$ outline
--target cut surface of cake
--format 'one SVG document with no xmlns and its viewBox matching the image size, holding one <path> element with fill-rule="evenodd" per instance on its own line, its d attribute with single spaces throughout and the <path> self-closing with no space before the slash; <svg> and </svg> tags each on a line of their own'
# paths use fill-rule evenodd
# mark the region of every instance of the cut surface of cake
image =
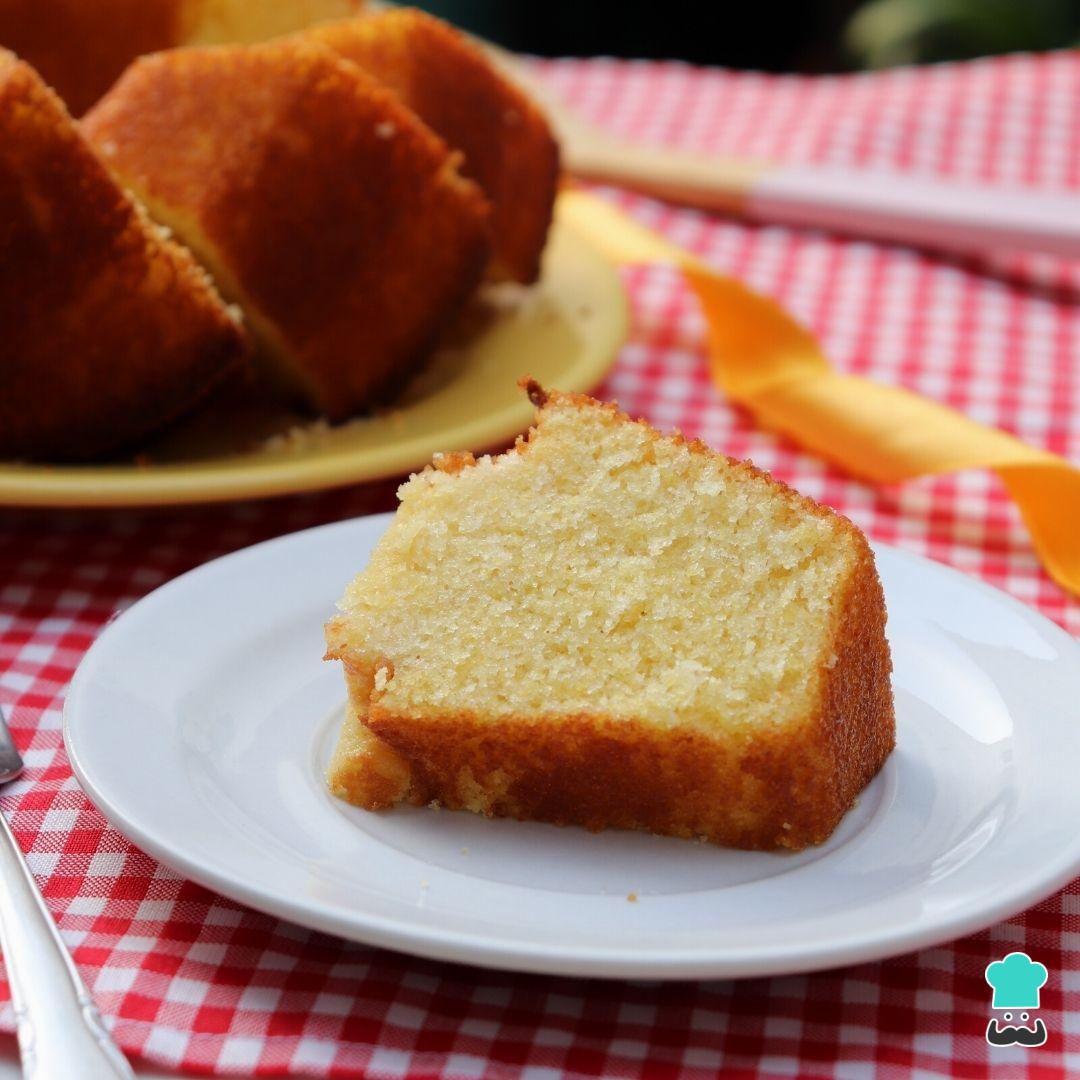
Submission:
<svg viewBox="0 0 1080 1080">
<path fill-rule="evenodd" d="M 259 360 L 271 380 L 334 421 L 382 403 L 407 380 L 482 277 L 488 258 L 488 202 L 478 187 L 458 173 L 458 157 L 385 87 L 328 48 L 290 38 L 269 44 L 174 50 L 137 60 L 82 124 L 115 175 L 143 201 L 156 219 L 173 229 L 206 265 L 227 297 L 241 306 L 259 342 Z"/>
<path fill-rule="evenodd" d="M 258 41 L 300 29 L 321 20 L 344 18 L 361 8 L 361 0 L 0 0 L 0 46 L 8 47 L 34 66 L 62 97 L 73 114 L 81 115 L 106 91 L 136 56 L 177 46 Z"/>
<path fill-rule="evenodd" d="M 501 456 L 446 455 L 403 485 L 396 516 L 326 627 L 328 658 L 343 660 L 349 695 L 348 714 L 327 780 L 332 793 L 367 809 L 432 802 L 481 814 L 586 826 L 638 829 L 748 848 L 800 848 L 826 840 L 894 746 L 895 730 L 883 596 L 870 547 L 855 525 L 757 471 L 677 436 L 667 437 L 588 397 L 545 392 L 528 384 L 539 413 L 529 437 Z"/>
<path fill-rule="evenodd" d="M 493 275 L 531 283 L 537 276 L 554 205 L 559 165 L 557 143 L 538 105 L 501 75 L 478 48 L 448 24 L 417 9 L 402 9 L 328 23 L 305 32 L 304 38 L 325 44 L 390 87 L 425 123 L 463 155 L 462 172 L 479 184 L 492 203 Z"/>
<path fill-rule="evenodd" d="M 53 460 L 86 458 L 118 449 L 186 412 L 227 376 L 243 370 L 248 342 L 235 312 L 230 311 L 190 252 L 170 239 L 116 183 L 76 127 L 61 100 L 27 64 L 0 49 L 0 455 Z"/>
</svg>

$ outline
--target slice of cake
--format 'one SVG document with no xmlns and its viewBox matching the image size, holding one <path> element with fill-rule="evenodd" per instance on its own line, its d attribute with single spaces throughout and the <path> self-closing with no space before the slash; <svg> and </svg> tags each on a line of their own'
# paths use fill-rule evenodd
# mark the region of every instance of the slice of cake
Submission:
<svg viewBox="0 0 1080 1080">
<path fill-rule="evenodd" d="M 36 67 L 77 116 L 85 111 L 108 89 L 133 59 L 140 55 L 182 45 L 259 41 L 303 28 L 323 19 L 341 19 L 360 9 L 362 0 L 0 0 L 0 45 L 7 46 Z"/>
<path fill-rule="evenodd" d="M 538 276 L 541 256 L 552 215 L 559 167 L 557 145 L 542 111 L 524 93 L 501 76 L 481 51 L 446 23 L 415 9 L 403 9 L 329 23 L 305 32 L 304 37 L 325 44 L 379 79 L 451 146 L 463 152 L 462 172 L 480 185 L 492 203 L 493 276 L 531 282 Z"/>
<path fill-rule="evenodd" d="M 733 461 L 679 436 L 667 437 L 588 397 L 544 392 L 530 383 L 538 424 L 514 449 L 498 457 L 445 456 L 401 487 L 399 512 L 327 625 L 327 657 L 344 661 L 350 710 L 328 777 L 331 792 L 369 810 L 404 802 L 596 828 L 631 828 L 749 848 L 799 848 L 825 840 L 892 750 L 895 733 L 882 591 L 867 540 L 848 520 L 788 489 L 747 463 Z"/>
<path fill-rule="evenodd" d="M 60 99 L 28 65 L 0 49 L 0 456 L 53 460 L 88 458 L 125 446 L 190 409 L 227 375 L 243 369 L 247 340 L 236 314 L 229 311 L 190 252 L 171 240 L 115 182 L 76 127 Z"/>
<path fill-rule="evenodd" d="M 115 174 L 196 252 L 229 298 L 241 306 L 258 339 L 262 368 L 289 393 L 335 421 L 385 401 L 410 375 L 480 281 L 488 259 L 488 203 L 478 186 L 458 174 L 458 156 L 379 82 L 325 47 L 291 39 L 262 45 L 173 50 L 137 60 L 82 125 Z"/>
</svg>

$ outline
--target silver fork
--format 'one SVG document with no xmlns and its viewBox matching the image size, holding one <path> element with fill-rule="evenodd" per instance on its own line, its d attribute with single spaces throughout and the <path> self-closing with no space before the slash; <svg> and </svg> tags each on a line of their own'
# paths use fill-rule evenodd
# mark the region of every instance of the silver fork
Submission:
<svg viewBox="0 0 1080 1080">
<path fill-rule="evenodd" d="M 65 947 L 4 815 L 0 812 L 0 941 L 11 991 L 24 1077 L 30 1080 L 134 1080 L 134 1073 L 106 1030 L 91 997 Z M 21 774 L 24 764 L 13 742 L 5 718 L 0 707 L 0 786 Z"/>
</svg>

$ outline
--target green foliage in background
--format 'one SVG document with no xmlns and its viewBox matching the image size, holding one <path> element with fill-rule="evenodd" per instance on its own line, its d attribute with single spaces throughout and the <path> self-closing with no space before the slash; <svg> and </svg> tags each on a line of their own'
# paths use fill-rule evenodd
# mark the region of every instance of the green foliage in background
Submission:
<svg viewBox="0 0 1080 1080">
<path fill-rule="evenodd" d="M 1076 0 L 872 0 L 858 9 L 849 22 L 845 34 L 847 47 L 858 66 L 877 68 L 910 63 L 967 58 L 1014 51 L 1050 49 L 1080 43 L 1080 2 Z"/>
</svg>

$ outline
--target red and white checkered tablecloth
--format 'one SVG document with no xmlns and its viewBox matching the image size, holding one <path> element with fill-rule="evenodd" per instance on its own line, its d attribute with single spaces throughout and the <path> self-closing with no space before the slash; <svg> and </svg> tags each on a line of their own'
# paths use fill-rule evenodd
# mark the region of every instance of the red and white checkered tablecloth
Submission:
<svg viewBox="0 0 1080 1080">
<path fill-rule="evenodd" d="M 61 708 L 65 687 L 84 652 L 113 612 L 195 564 L 273 535 L 392 505 L 392 483 L 254 504 L 157 512 L 15 513 L 0 514 L 0 694 L 30 768 L 0 799 L 70 948 L 122 1045 L 156 1062 L 204 1072 L 392 1077 L 694 1077 L 726 1072 L 756 1077 L 985 1076 L 994 1068 L 983 1035 L 989 1007 L 983 967 L 1012 949 L 1024 949 L 1050 969 L 1041 1012 L 1051 1035 L 1045 1048 L 1007 1051 L 1002 1076 L 1080 1074 L 1080 882 L 1002 926 L 945 947 L 825 974 L 730 983 L 653 984 L 516 976 L 428 962 L 343 942 L 251 912 L 176 877 L 109 829 L 72 780 L 61 742 Z M 946 260 L 909 250 L 777 228 L 754 228 L 608 191 L 641 220 L 779 300 L 817 331 L 838 368 L 910 388 L 1080 462 L 1080 274 L 1077 267 L 1032 260 Z M 540 72 L 587 116 L 633 138 L 689 148 L 786 160 L 855 163 L 1029 185 L 1080 188 L 1080 53 L 1060 53 L 849 77 L 777 77 L 608 60 L 544 62 Z M 876 491 L 760 429 L 716 393 L 705 373 L 702 319 L 677 274 L 664 268 L 629 273 L 635 315 L 632 336 L 601 392 L 664 427 L 677 427 L 735 455 L 749 456 L 801 490 L 844 511 L 873 537 L 945 562 L 1004 589 L 1077 634 L 1080 606 L 1049 580 L 1033 553 L 1017 513 L 993 475 L 971 472 Z M 0 1027 L 12 1027 L 11 1005 L 3 1005 Z"/>
</svg>

